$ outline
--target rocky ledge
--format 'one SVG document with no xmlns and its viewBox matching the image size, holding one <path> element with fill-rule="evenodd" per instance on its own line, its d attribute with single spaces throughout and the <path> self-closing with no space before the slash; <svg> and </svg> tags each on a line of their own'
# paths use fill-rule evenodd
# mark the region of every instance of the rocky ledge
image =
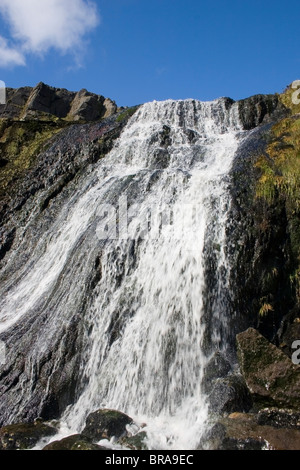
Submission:
<svg viewBox="0 0 300 470">
<path fill-rule="evenodd" d="M 65 89 L 55 88 L 41 82 L 34 87 L 24 87 L 16 89 L 7 88 L 6 93 L 6 105 L 0 105 L 0 117 L 3 119 L 9 119 L 25 121 L 28 120 L 48 120 L 61 119 L 69 121 L 80 121 L 89 122 L 98 120 L 115 114 L 118 110 L 116 103 L 110 99 L 103 96 L 91 93 L 84 89 L 77 92 L 72 92 Z"/>
</svg>

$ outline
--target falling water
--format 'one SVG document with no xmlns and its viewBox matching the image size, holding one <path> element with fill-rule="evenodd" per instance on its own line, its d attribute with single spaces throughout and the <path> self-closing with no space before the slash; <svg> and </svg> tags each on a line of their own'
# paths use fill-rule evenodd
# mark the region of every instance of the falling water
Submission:
<svg viewBox="0 0 300 470">
<path fill-rule="evenodd" d="M 49 230 L 43 234 L 31 258 L 18 274 L 18 280 L 5 291 L 0 303 L 2 332 L 48 305 L 52 305 L 52 318 L 36 342 L 31 357 L 37 357 L 62 325 L 61 311 L 67 316 L 76 306 L 92 254 L 98 252 L 98 281 L 83 319 L 82 356 L 76 402 L 65 411 L 61 421 L 66 433 L 80 432 L 89 413 L 103 407 L 118 409 L 130 415 L 139 423 L 146 422 L 149 448 L 192 449 L 199 443 L 208 415 L 208 405 L 201 384 L 210 352 L 222 348 L 224 340 L 222 331 L 226 330 L 226 274 L 230 268 L 226 255 L 225 229 L 229 204 L 229 173 L 242 131 L 239 124 L 237 105 L 231 105 L 224 99 L 204 103 L 193 100 L 154 102 L 143 105 L 130 120 L 111 152 L 86 179 L 65 205 Z M 206 333 L 207 255 L 212 249 L 216 260 L 214 276 L 218 283 L 211 294 L 211 321 L 214 326 L 207 345 Z"/>
</svg>

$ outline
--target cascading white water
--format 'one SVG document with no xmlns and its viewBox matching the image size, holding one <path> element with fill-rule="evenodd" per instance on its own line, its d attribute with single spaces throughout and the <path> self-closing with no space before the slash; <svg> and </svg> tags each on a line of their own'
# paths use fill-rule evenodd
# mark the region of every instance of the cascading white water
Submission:
<svg viewBox="0 0 300 470">
<path fill-rule="evenodd" d="M 84 321 L 83 355 L 80 373 L 81 382 L 78 401 L 67 409 L 61 421 L 66 433 L 80 432 L 89 413 L 103 407 L 118 409 L 130 415 L 138 422 L 146 422 L 149 447 L 159 449 L 194 449 L 204 432 L 208 411 L 206 399 L 201 387 L 204 370 L 209 358 L 204 347 L 205 324 L 204 320 L 206 280 L 205 275 L 205 250 L 208 243 L 215 248 L 217 288 L 214 294 L 213 309 L 216 325 L 211 341 L 211 349 L 223 347 L 218 325 L 226 323 L 226 308 L 223 303 L 223 293 L 227 286 L 223 273 L 228 267 L 225 250 L 225 226 L 229 201 L 228 176 L 241 134 L 236 104 L 227 108 L 225 99 L 204 103 L 192 100 L 156 102 L 143 105 L 131 119 L 110 154 L 98 164 L 97 170 L 67 203 L 50 231 L 44 234 L 36 250 L 34 261 L 25 266 L 17 284 L 1 300 L 1 332 L 11 327 L 45 298 L 49 298 L 74 250 L 81 250 L 77 280 L 64 288 L 70 292 L 62 299 L 64 309 L 76 299 L 89 251 L 99 247 L 101 276 Z M 54 334 L 58 324 L 54 322 L 38 343 L 35 351 L 47 347 L 46 337 Z"/>
<path fill-rule="evenodd" d="M 226 191 L 226 179 L 238 142 L 236 136 L 239 129 L 236 109 L 226 112 L 223 100 L 212 103 L 198 103 L 193 101 L 152 103 L 143 106 L 131 121 L 106 163 L 110 174 L 115 173 L 117 161 L 121 173 L 138 175 L 141 192 L 137 197 L 134 214 L 128 228 L 128 236 L 140 241 L 135 268 L 127 273 L 118 288 L 112 289 L 116 272 L 130 251 L 132 240 L 113 240 L 107 243 L 102 259 L 102 278 L 98 288 L 99 294 L 90 310 L 89 320 L 92 332 L 86 342 L 90 344 L 82 373 L 90 381 L 75 406 L 68 411 L 65 418 L 74 431 L 82 428 L 87 410 L 105 407 L 123 410 L 137 420 L 146 422 L 150 446 L 154 448 L 193 448 L 199 441 L 207 415 L 207 405 L 201 389 L 201 383 L 207 359 L 202 349 L 204 326 L 202 317 L 205 283 L 203 254 L 207 230 L 220 248 L 218 257 L 219 269 L 226 264 L 224 252 L 226 209 L 228 198 Z M 162 131 L 164 125 L 170 128 L 169 162 L 150 191 L 143 190 L 156 168 L 152 158 L 159 143 L 154 137 Z M 113 317 L 121 324 L 117 337 L 111 344 L 110 332 Z M 220 295 L 215 300 L 217 316 L 223 315 Z M 165 217 L 159 230 L 155 224 L 157 213 Z M 152 224 L 145 235 L 145 222 L 149 211 Z M 189 141 L 187 130 L 193 130 L 193 146 Z M 98 176 L 101 182 L 104 168 L 100 167 Z M 118 251 L 113 263 L 110 255 Z M 218 331 L 213 339 L 217 345 Z"/>
</svg>

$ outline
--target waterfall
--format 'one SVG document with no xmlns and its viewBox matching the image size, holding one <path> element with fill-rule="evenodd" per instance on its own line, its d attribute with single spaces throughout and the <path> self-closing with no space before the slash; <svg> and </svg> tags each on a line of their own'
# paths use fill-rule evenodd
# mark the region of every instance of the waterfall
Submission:
<svg viewBox="0 0 300 470">
<path fill-rule="evenodd" d="M 38 337 L 34 339 L 27 365 L 34 368 L 59 330 L 70 321 L 79 304 L 85 303 L 84 315 L 80 318 L 82 333 L 76 400 L 63 414 L 60 420 L 69 433 L 80 432 L 89 413 L 103 407 L 118 409 L 130 415 L 139 423 L 145 422 L 150 448 L 193 449 L 199 443 L 208 415 L 207 399 L 202 389 L 202 380 L 210 352 L 224 347 L 226 331 L 226 299 L 228 295 L 227 276 L 230 266 L 226 253 L 226 222 L 230 201 L 228 189 L 230 171 L 236 150 L 242 135 L 237 106 L 223 99 L 205 103 L 193 100 L 154 102 L 143 105 L 131 118 L 111 152 L 99 162 L 93 172 L 88 173 L 76 190 L 68 199 L 49 227 L 43 233 L 28 260 L 19 270 L 13 281 L 6 280 L 1 288 L 0 310 L 1 314 L 0 332 L 13 331 L 19 325 L 46 311 L 52 312 L 42 324 Z M 207 335 L 207 265 L 210 255 L 214 260 L 214 287 L 209 297 L 211 332 Z M 96 257 L 97 276 L 92 295 L 82 298 L 85 282 Z M 29 391 L 24 390 L 24 399 Z"/>
</svg>

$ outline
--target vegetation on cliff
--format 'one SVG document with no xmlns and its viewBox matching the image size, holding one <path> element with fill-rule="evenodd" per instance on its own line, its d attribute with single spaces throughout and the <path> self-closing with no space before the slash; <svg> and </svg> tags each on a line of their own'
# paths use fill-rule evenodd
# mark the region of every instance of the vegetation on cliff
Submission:
<svg viewBox="0 0 300 470">
<path fill-rule="evenodd" d="M 256 188 L 256 196 L 258 203 L 262 205 L 265 214 L 273 207 L 281 208 L 286 220 L 286 236 L 289 241 L 291 250 L 290 255 L 290 260 L 288 264 L 290 288 L 291 295 L 295 305 L 299 307 L 300 303 L 300 183 L 300 104 L 293 103 L 293 90 L 290 86 L 279 98 L 290 111 L 290 115 L 273 125 L 267 137 L 267 143 L 265 151 L 258 159 L 255 165 L 259 172 L 259 176 Z M 262 316 L 270 314 L 275 309 L 271 299 L 262 299 L 260 310 Z M 278 268 L 275 263 L 268 273 L 272 283 L 278 276 Z M 266 231 L 270 229 L 267 217 L 261 220 L 261 229 Z"/>
<path fill-rule="evenodd" d="M 0 168 L 0 198 L 6 192 L 12 190 L 12 186 L 16 184 L 24 174 L 34 163 L 37 156 L 46 146 L 51 138 L 59 133 L 67 125 L 63 122 L 48 121 L 50 122 L 29 121 L 19 122 L 7 120 L 0 121 L 0 149 L 1 153 Z"/>
</svg>

